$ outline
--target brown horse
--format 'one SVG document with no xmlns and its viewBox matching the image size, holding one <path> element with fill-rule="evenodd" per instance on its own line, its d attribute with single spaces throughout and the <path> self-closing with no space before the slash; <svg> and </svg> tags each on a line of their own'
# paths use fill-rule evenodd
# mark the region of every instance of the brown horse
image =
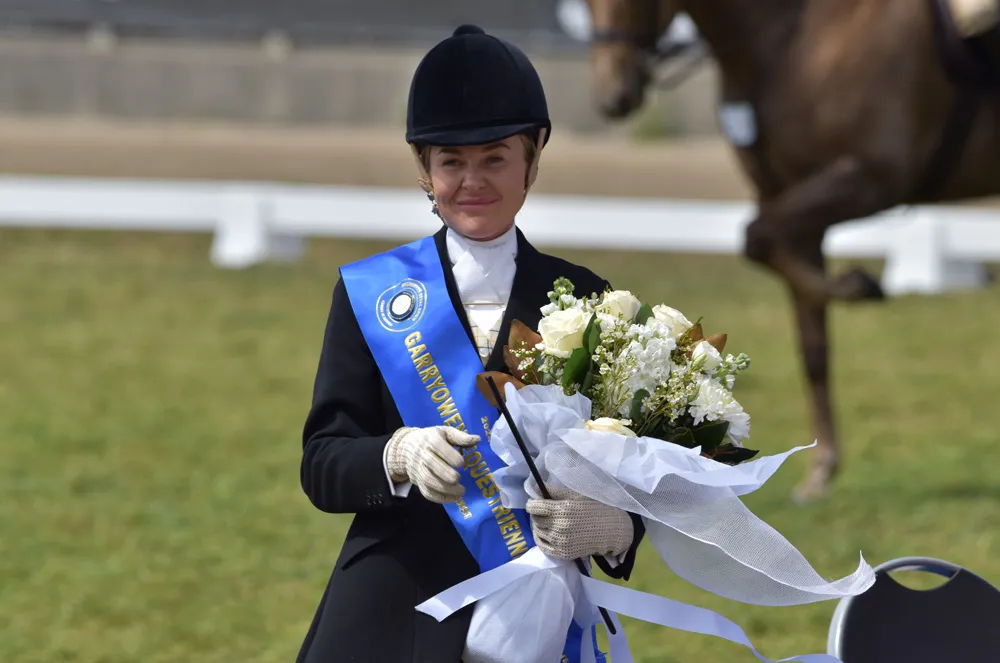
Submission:
<svg viewBox="0 0 1000 663">
<path fill-rule="evenodd" d="M 794 494 L 800 500 L 820 497 L 840 465 L 829 390 L 827 308 L 831 302 L 883 298 L 877 279 L 857 267 L 835 277 L 827 276 L 821 244 L 828 228 L 841 222 L 864 218 L 901 204 L 938 202 L 1000 194 L 1000 59 L 981 49 L 974 56 L 964 47 L 989 48 L 997 41 L 997 29 L 970 39 L 960 37 L 945 0 L 670 0 L 589 0 L 596 34 L 620 36 L 614 45 L 599 39 L 592 46 L 593 76 L 603 106 L 621 111 L 637 106 L 636 80 L 644 80 L 643 51 L 651 28 L 660 29 L 678 10 L 689 14 L 710 49 L 720 74 L 719 117 L 740 164 L 756 192 L 756 216 L 746 230 L 744 255 L 777 273 L 787 285 L 793 301 L 818 446 L 809 472 Z"/>
</svg>

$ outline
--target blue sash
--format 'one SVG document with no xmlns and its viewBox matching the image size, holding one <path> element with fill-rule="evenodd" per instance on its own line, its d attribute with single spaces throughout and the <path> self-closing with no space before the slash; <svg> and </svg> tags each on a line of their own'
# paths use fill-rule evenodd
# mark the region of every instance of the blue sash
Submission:
<svg viewBox="0 0 1000 663">
<path fill-rule="evenodd" d="M 447 425 L 478 435 L 486 442 L 497 411 L 476 388 L 476 377 L 484 367 L 460 320 L 449 296 L 440 257 L 433 237 L 428 237 L 342 267 L 340 272 L 359 325 L 406 426 L 419 427 Z M 519 557 L 535 545 L 525 510 L 504 508 L 492 473 L 505 465 L 485 442 L 472 447 L 459 449 L 465 460 L 459 474 L 466 493 L 460 501 L 443 506 L 483 573 Z M 580 660 L 581 630 L 574 621 L 570 628 L 563 663 L 576 663 Z M 592 629 L 598 662 L 604 660 L 596 644 L 596 629 Z"/>
</svg>

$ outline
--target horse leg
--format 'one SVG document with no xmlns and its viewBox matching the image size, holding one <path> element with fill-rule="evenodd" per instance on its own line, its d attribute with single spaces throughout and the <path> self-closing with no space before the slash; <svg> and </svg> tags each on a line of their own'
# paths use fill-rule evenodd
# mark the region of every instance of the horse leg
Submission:
<svg viewBox="0 0 1000 663">
<path fill-rule="evenodd" d="M 853 156 L 839 158 L 826 167 L 787 188 L 778 195 L 761 203 L 759 215 L 747 228 L 744 253 L 750 260 L 776 271 L 792 289 L 796 296 L 817 306 L 824 305 L 831 300 L 854 301 L 885 298 L 876 278 L 860 268 L 854 268 L 834 279 L 828 279 L 823 267 L 805 258 L 803 249 L 808 247 L 830 227 L 840 222 L 867 217 L 893 206 L 893 199 L 883 184 Z"/>
<path fill-rule="evenodd" d="M 799 337 L 799 347 L 807 380 L 811 420 L 817 445 L 811 457 L 812 462 L 804 481 L 797 486 L 792 499 L 800 504 L 823 497 L 829 482 L 835 475 L 840 466 L 839 449 L 834 423 L 829 381 L 828 304 L 822 303 L 818 304 L 810 299 L 792 291 L 792 296 Z M 824 270 L 824 259 L 822 251 L 822 235 L 818 235 L 813 246 L 802 247 L 801 258 L 817 270 Z"/>
<path fill-rule="evenodd" d="M 763 202 L 757 219 L 748 227 L 745 254 L 752 260 L 779 273 L 791 291 L 798 325 L 800 349 L 809 386 L 811 417 L 817 445 L 807 478 L 796 490 L 794 497 L 799 502 L 824 496 L 829 482 L 839 468 L 839 451 L 833 421 L 829 384 L 829 356 L 827 309 L 830 301 L 838 299 L 852 301 L 881 297 L 882 293 L 875 278 L 860 270 L 853 270 L 836 279 L 827 279 L 822 251 L 822 243 L 827 229 L 839 222 L 869 216 L 887 207 L 889 198 L 876 179 L 865 173 L 857 159 L 846 157 L 838 160 L 769 201 Z"/>
</svg>

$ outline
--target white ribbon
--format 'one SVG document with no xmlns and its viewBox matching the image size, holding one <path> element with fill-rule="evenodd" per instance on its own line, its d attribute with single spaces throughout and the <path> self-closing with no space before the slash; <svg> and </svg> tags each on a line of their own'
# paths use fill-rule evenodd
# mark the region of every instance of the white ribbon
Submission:
<svg viewBox="0 0 1000 663">
<path fill-rule="evenodd" d="M 592 625 L 603 623 L 595 606 L 601 606 L 609 611 L 617 633 L 608 636 L 611 658 L 614 663 L 634 663 L 624 631 L 617 614 L 684 631 L 719 637 L 747 647 L 758 660 L 770 663 L 797 661 L 804 663 L 843 663 L 839 658 L 826 654 L 809 654 L 780 659 L 769 659 L 760 654 L 740 627 L 730 620 L 710 610 L 587 577 L 582 577 L 582 595 L 577 598 L 578 602 L 585 602 L 583 610 L 578 610 L 577 614 L 589 614 L 590 623 L 582 624 L 586 638 Z M 462 608 L 482 599 L 531 574 L 557 568 L 572 563 L 549 558 L 536 546 L 519 558 L 453 586 L 417 606 L 417 610 L 431 616 L 440 622 Z M 594 657 L 592 646 L 583 646 L 583 663 L 593 663 Z"/>
<path fill-rule="evenodd" d="M 523 555 L 489 571 L 487 571 L 443 591 L 417 606 L 417 610 L 433 617 L 440 622 L 458 610 L 496 592 L 519 579 L 536 572 L 555 568 L 562 563 L 545 556 L 536 546 Z"/>
</svg>

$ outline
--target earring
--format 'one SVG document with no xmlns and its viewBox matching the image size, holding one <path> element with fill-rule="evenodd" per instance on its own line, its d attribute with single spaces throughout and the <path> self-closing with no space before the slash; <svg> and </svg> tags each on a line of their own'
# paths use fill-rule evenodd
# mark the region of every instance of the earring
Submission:
<svg viewBox="0 0 1000 663">
<path fill-rule="evenodd" d="M 419 186 L 426 194 L 428 199 L 432 204 L 431 214 L 441 217 L 440 216 L 436 200 L 433 193 L 433 189 L 430 183 L 422 178 L 417 180 Z"/>
</svg>

